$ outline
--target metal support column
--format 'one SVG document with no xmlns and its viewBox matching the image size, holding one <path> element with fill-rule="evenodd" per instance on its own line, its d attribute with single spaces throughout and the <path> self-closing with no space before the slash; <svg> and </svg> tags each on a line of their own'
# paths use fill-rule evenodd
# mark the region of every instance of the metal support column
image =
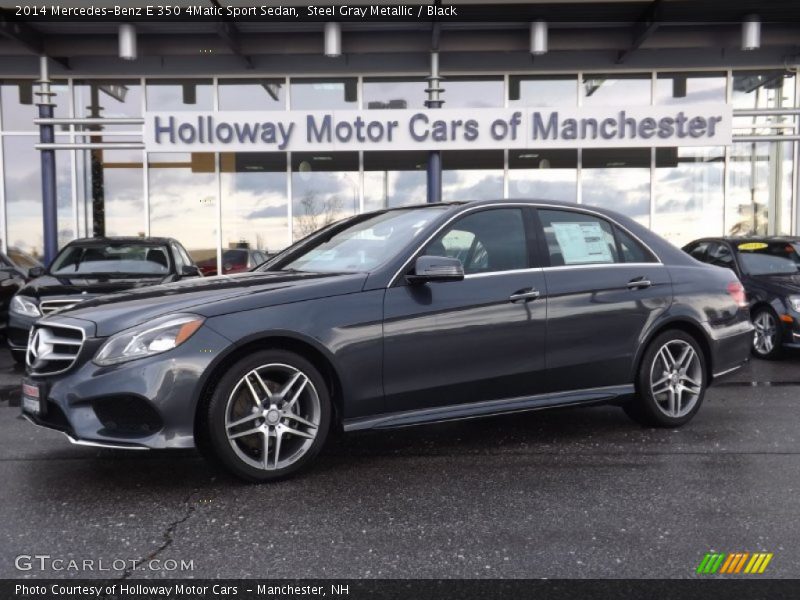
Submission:
<svg viewBox="0 0 800 600">
<path fill-rule="evenodd" d="M 442 164 L 440 151 L 431 151 L 428 156 L 427 171 L 427 203 L 436 203 L 441 202 L 442 192 Z M 445 101 L 440 98 L 440 94 L 444 91 L 440 84 L 442 79 L 439 72 L 439 52 L 435 50 L 431 52 L 431 75 L 427 78 L 429 83 L 428 88 L 425 88 L 428 96 L 425 102 L 426 107 L 431 109 L 440 108 Z"/>
<path fill-rule="evenodd" d="M 55 149 L 40 149 L 43 216 L 44 265 L 49 266 L 57 253 L 58 248 L 57 199 Z M 54 93 L 50 90 L 47 56 L 40 56 L 40 70 L 39 89 L 36 94 L 38 97 L 39 117 L 43 119 L 52 119 L 54 115 L 54 105 L 51 100 Z M 40 124 L 40 142 L 44 144 L 51 144 L 55 143 L 54 124 Z"/>
</svg>

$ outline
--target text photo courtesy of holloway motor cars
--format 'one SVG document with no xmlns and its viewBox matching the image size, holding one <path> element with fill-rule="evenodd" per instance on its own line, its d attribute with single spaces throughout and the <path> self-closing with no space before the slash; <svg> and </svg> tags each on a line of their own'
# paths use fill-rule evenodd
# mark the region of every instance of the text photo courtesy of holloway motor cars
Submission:
<svg viewBox="0 0 800 600">
<path fill-rule="evenodd" d="M 3 5 L 0 23 L 0 448 L 0 598 L 184 598 L 318 596 L 457 598 L 796 597 L 800 575 L 800 91 L 800 4 L 767 1 L 611 0 L 306 3 L 290 0 L 277 5 L 209 0 L 163 4 L 132 1 L 116 6 L 100 2 Z"/>
</svg>

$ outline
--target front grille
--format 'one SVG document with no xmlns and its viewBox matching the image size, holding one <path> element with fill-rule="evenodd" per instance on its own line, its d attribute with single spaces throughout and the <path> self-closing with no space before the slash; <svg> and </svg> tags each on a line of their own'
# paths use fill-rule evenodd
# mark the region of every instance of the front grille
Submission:
<svg viewBox="0 0 800 600">
<path fill-rule="evenodd" d="M 45 316 L 57 311 L 70 308 L 83 301 L 83 299 L 68 298 L 70 299 L 62 299 L 40 300 L 40 309 L 43 316 Z"/>
<path fill-rule="evenodd" d="M 30 333 L 26 355 L 26 362 L 34 374 L 51 374 L 63 372 L 70 368 L 75 362 L 81 350 L 84 340 L 84 331 L 78 328 L 69 326 L 51 324 L 34 325 Z"/>
</svg>

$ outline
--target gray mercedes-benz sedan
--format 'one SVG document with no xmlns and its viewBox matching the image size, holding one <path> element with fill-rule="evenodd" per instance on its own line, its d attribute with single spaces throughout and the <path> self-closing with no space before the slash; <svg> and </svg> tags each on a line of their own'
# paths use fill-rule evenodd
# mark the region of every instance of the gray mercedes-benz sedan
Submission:
<svg viewBox="0 0 800 600">
<path fill-rule="evenodd" d="M 134 449 L 194 447 L 242 478 L 259 482 L 286 476 L 306 466 L 320 450 L 332 428 L 352 430 L 393 427 L 576 404 L 617 403 L 636 421 L 652 426 L 675 427 L 687 423 L 700 409 L 706 388 L 720 376 L 741 366 L 748 357 L 753 335 L 742 286 L 732 271 L 702 264 L 632 220 L 610 211 L 579 205 L 530 199 L 414 206 L 363 214 L 333 224 L 298 242 L 255 271 L 131 290 L 97 298 L 39 320 L 30 333 L 22 413 L 36 424 L 63 431 L 75 443 Z"/>
</svg>

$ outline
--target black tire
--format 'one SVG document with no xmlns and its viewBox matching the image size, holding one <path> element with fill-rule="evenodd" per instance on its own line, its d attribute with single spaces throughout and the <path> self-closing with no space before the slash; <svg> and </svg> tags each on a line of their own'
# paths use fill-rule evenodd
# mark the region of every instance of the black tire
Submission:
<svg viewBox="0 0 800 600">
<path fill-rule="evenodd" d="M 636 422 L 646 426 L 669 428 L 679 427 L 689 422 L 697 412 L 702 404 L 708 383 L 708 376 L 704 352 L 694 337 L 681 330 L 670 330 L 660 334 L 650 342 L 642 358 L 636 380 L 637 396 L 623 406 L 625 413 Z M 683 380 L 679 375 L 677 382 L 671 378 L 655 388 L 659 390 L 664 386 L 690 384 L 691 388 L 682 389 L 676 398 L 681 398 L 685 392 L 691 400 L 691 406 L 686 402 L 685 413 L 678 410 L 672 415 L 667 408 L 673 406 L 674 393 L 664 391 L 655 395 L 651 383 L 654 377 L 660 379 L 666 376 L 665 362 L 661 355 L 662 348 L 668 346 L 671 353 L 675 351 L 676 347 L 685 349 L 688 345 L 694 351 L 696 359 L 686 356 L 691 366 L 690 373 L 686 373 Z M 676 399 L 677 406 L 680 408 L 681 401 Z M 696 385 L 698 378 L 700 383 Z"/>
<path fill-rule="evenodd" d="M 770 307 L 762 306 L 755 309 L 751 316 L 751 320 L 756 328 L 754 332 L 753 344 L 751 349 L 754 356 L 767 360 L 774 360 L 780 358 L 782 354 L 782 348 L 781 325 L 777 315 Z M 763 336 L 771 335 L 771 339 L 767 342 Z"/>
<path fill-rule="evenodd" d="M 205 431 L 197 435 L 198 448 L 202 454 L 213 454 L 212 464 L 216 462 L 229 472 L 244 480 L 259 483 L 285 478 L 296 473 L 307 466 L 321 450 L 329 432 L 332 415 L 330 393 L 323 377 L 311 363 L 300 355 L 287 351 L 275 349 L 255 352 L 233 365 L 220 380 L 213 393 L 199 422 Z M 318 420 L 314 438 L 297 459 L 284 467 L 270 469 L 258 468 L 246 461 L 260 461 L 257 444 L 263 444 L 266 436 L 259 433 L 252 434 L 245 447 L 239 442 L 229 440 L 226 431 L 226 414 L 229 409 L 229 400 L 236 402 L 231 397 L 239 384 L 242 395 L 247 392 L 241 383 L 246 374 L 269 365 L 287 367 L 303 374 L 308 380 L 300 397 L 312 403 L 315 394 L 319 401 L 313 405 L 317 411 L 314 421 Z M 306 443 L 299 437 L 283 432 L 283 439 L 302 447 Z M 254 425 L 268 426 L 266 417 L 255 420 Z M 290 422 L 281 418 L 274 427 Z M 264 379 L 268 387 L 274 382 Z M 259 412 L 257 408 L 252 408 L 253 415 Z M 262 398 L 265 407 L 269 400 Z M 268 448 L 266 462 L 270 461 Z M 251 457 L 240 454 L 254 453 Z M 261 456 L 265 450 L 262 445 Z M 237 444 L 238 452 L 233 448 Z M 271 451 L 275 449 L 274 442 Z"/>
</svg>

